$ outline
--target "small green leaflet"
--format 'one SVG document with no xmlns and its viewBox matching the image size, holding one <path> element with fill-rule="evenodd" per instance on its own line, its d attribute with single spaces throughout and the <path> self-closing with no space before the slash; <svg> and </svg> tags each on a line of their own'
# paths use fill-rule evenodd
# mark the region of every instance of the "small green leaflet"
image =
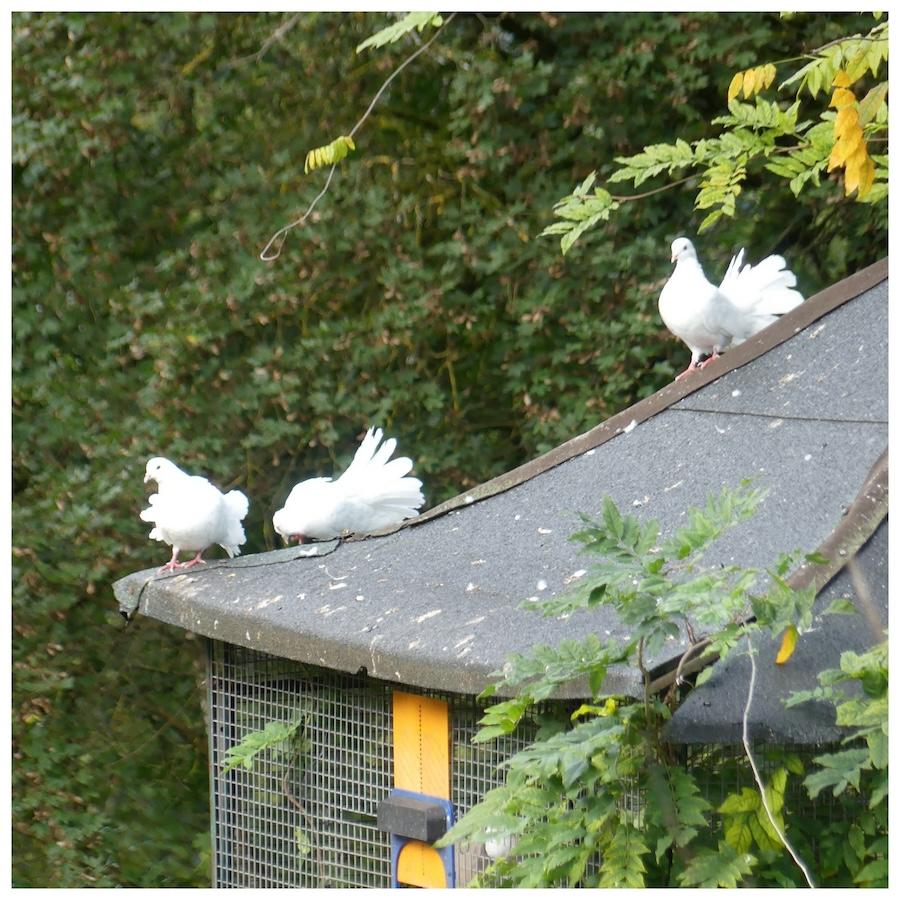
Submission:
<svg viewBox="0 0 900 900">
<path fill-rule="evenodd" d="M 748 853 L 738 853 L 728 843 L 720 842 L 717 850 L 704 848 L 692 858 L 685 870 L 678 877 L 681 887 L 700 887 L 713 888 L 717 887 L 736 888 L 744 876 L 749 875 L 758 860 Z"/>
<path fill-rule="evenodd" d="M 224 774 L 240 766 L 252 771 L 255 757 L 260 753 L 271 748 L 281 747 L 292 738 L 297 730 L 303 723 L 303 718 L 299 718 L 290 723 L 279 722 L 275 721 L 269 723 L 260 731 L 249 733 L 239 742 L 226 750 L 224 765 L 221 772 Z"/>
<path fill-rule="evenodd" d="M 389 43 L 395 42 L 416 28 L 420 33 L 429 25 L 438 27 L 444 22 L 440 13 L 429 11 L 424 12 L 410 12 L 399 21 L 382 29 L 359 44 L 356 49 L 356 54 L 367 48 L 379 48 Z"/>
</svg>

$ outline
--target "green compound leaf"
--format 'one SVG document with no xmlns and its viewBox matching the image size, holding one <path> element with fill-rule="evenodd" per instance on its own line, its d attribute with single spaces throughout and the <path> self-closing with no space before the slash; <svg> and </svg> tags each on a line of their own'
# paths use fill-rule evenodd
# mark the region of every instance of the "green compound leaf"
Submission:
<svg viewBox="0 0 900 900">
<path fill-rule="evenodd" d="M 442 16 L 438 13 L 430 11 L 423 12 L 411 12 L 397 22 L 378 31 L 357 46 L 356 53 L 368 48 L 378 48 L 394 42 L 415 29 L 420 32 L 430 25 L 438 28 L 443 22 Z"/>
</svg>

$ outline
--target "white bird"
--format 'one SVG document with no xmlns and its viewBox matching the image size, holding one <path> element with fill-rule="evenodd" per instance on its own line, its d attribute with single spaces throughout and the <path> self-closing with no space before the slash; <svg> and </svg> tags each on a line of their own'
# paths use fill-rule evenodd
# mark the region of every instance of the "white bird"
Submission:
<svg viewBox="0 0 900 900">
<path fill-rule="evenodd" d="M 698 367 L 703 368 L 719 356 L 727 347 L 739 344 L 776 320 L 778 316 L 791 310 L 803 301 L 802 295 L 793 288 L 797 280 L 781 256 L 771 255 L 755 266 L 747 265 L 742 268 L 744 249 L 733 258 L 718 289 L 708 281 L 698 260 L 695 248 L 688 238 L 679 237 L 671 245 L 671 260 L 677 264 L 659 297 L 659 312 L 667 328 L 692 350 L 690 366 L 675 378 L 681 379 Z M 703 363 L 699 363 L 701 356 L 710 356 Z"/>
<path fill-rule="evenodd" d="M 189 567 L 203 563 L 202 552 L 214 544 L 219 544 L 231 558 L 240 554 L 240 546 L 247 540 L 241 523 L 249 508 L 248 498 L 241 491 L 233 490 L 224 494 L 203 476 L 190 476 L 169 460 L 161 457 L 154 457 L 147 462 L 144 483 L 154 479 L 158 486 L 158 492 L 149 496 L 149 507 L 140 512 L 141 520 L 155 524 L 148 537 L 171 544 L 173 551 L 171 559 L 159 572 Z M 187 562 L 177 562 L 180 551 L 196 552 L 195 557 Z"/>
<path fill-rule="evenodd" d="M 293 538 L 302 543 L 309 539 L 329 540 L 347 533 L 370 533 L 416 515 L 424 500 L 419 479 L 406 476 L 414 464 L 408 457 L 390 458 L 396 447 L 396 440 L 392 438 L 381 443 L 383 431 L 369 428 L 348 469 L 335 481 L 327 477 L 312 478 L 299 483 L 292 489 L 283 507 L 273 515 L 273 524 L 275 529 L 288 544 Z"/>
</svg>

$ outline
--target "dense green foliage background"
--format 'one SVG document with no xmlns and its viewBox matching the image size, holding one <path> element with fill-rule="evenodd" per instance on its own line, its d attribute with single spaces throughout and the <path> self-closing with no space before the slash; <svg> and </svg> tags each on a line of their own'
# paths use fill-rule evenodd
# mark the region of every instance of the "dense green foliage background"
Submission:
<svg viewBox="0 0 900 900">
<path fill-rule="evenodd" d="M 430 505 L 522 462 L 664 385 L 686 362 L 686 350 L 665 334 L 654 305 L 670 269 L 668 242 L 697 228 L 690 190 L 667 191 L 629 205 L 611 225 L 588 233 L 564 260 L 556 240 L 535 238 L 552 219 L 552 204 L 594 168 L 607 176 L 617 157 L 649 143 L 702 137 L 723 108 L 729 78 L 740 68 L 793 55 L 870 24 L 864 17 L 683 14 L 458 15 L 432 49 L 402 73 L 383 97 L 307 226 L 291 234 L 278 261 L 262 263 L 257 254 L 275 230 L 302 212 L 326 179 L 324 170 L 303 176 L 304 154 L 352 127 L 383 80 L 421 37 L 355 56 L 354 47 L 389 21 L 384 14 L 303 13 L 281 39 L 258 53 L 286 17 L 279 14 L 22 14 L 13 15 L 13 337 L 14 883 L 37 886 L 208 884 L 208 815 L 200 642 L 144 619 L 123 631 L 109 584 L 130 571 L 163 563 L 167 555 L 139 520 L 145 459 L 157 453 L 251 496 L 246 553 L 273 546 L 271 516 L 295 480 L 345 465 L 367 424 L 382 424 L 415 459 Z M 840 187 L 828 182 L 796 199 L 774 178 L 748 183 L 735 219 L 720 223 L 698 246 L 712 277 L 741 244 L 753 260 L 773 251 L 785 252 L 807 295 L 885 254 L 886 212 L 844 201 Z"/>
</svg>

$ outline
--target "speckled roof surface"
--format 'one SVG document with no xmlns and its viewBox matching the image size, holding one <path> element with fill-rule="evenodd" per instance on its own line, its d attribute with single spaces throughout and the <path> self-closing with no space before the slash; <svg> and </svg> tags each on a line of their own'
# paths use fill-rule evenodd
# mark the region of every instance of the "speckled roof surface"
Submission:
<svg viewBox="0 0 900 900">
<path fill-rule="evenodd" d="M 121 606 L 203 635 L 293 659 L 418 687 L 476 693 L 486 686 L 511 652 L 596 632 L 601 636 L 627 634 L 610 610 L 602 608 L 567 619 L 545 618 L 527 609 L 529 598 L 561 595 L 589 564 L 568 537 L 578 526 L 577 512 L 596 513 L 606 493 L 623 508 L 659 520 L 666 532 L 679 527 L 690 505 L 702 504 L 708 495 L 751 475 L 770 492 L 756 516 L 728 533 L 707 560 L 764 566 L 785 549 L 818 547 L 837 526 L 887 445 L 887 260 L 820 293 L 696 376 L 669 386 L 550 453 L 379 536 L 213 562 L 205 568 L 155 578 L 152 570 L 132 574 L 113 585 Z M 640 673 L 623 667 L 608 674 L 608 692 L 638 694 Z M 686 640 L 674 640 L 651 665 L 664 669 L 686 650 Z M 584 696 L 584 685 L 570 684 L 558 696 Z"/>
</svg>

